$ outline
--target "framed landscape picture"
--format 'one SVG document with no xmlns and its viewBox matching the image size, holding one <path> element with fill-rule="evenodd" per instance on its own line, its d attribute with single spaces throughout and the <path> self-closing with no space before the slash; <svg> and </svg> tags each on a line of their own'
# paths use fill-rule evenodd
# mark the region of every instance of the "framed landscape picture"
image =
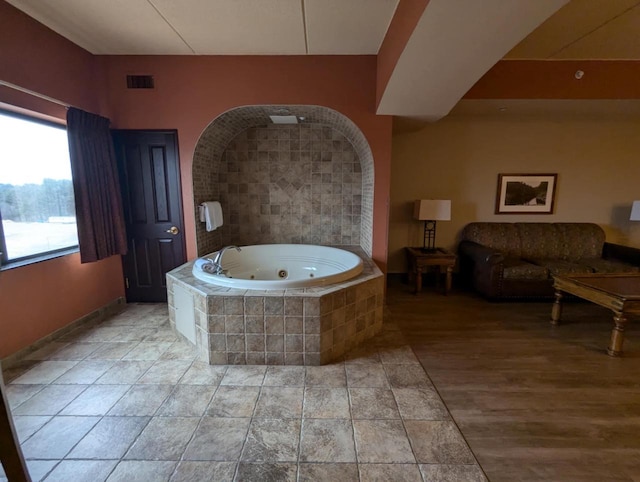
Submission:
<svg viewBox="0 0 640 482">
<path fill-rule="evenodd" d="M 495 214 L 549 214 L 553 212 L 557 174 L 498 174 L 498 181 Z"/>
</svg>

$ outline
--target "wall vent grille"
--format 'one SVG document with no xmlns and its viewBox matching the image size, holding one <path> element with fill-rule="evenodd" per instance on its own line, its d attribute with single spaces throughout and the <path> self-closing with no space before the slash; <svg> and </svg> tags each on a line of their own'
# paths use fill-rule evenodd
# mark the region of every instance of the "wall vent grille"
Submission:
<svg viewBox="0 0 640 482">
<path fill-rule="evenodd" d="M 127 89 L 154 89 L 154 77 L 151 75 L 127 75 Z"/>
</svg>

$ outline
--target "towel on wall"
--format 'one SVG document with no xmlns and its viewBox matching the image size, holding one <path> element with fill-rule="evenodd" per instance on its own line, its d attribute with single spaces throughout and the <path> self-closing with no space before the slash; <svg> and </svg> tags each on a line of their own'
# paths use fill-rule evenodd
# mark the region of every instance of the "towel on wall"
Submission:
<svg viewBox="0 0 640 482">
<path fill-rule="evenodd" d="M 212 231 L 222 226 L 223 224 L 223 218 L 221 204 L 217 201 L 213 201 L 209 202 L 205 202 L 201 204 L 200 215 L 200 221 L 206 223 L 206 231 Z"/>
</svg>

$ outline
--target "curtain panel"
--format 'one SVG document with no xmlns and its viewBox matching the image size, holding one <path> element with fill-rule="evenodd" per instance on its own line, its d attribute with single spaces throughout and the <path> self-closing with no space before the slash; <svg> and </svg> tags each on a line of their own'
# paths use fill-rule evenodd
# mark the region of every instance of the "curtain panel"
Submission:
<svg viewBox="0 0 640 482">
<path fill-rule="evenodd" d="M 67 112 L 67 127 L 74 192 L 81 263 L 93 262 L 115 255 L 124 255 L 127 251 L 127 242 L 118 173 L 113 144 L 109 127 L 110 123 L 109 119 L 71 107 Z"/>
</svg>

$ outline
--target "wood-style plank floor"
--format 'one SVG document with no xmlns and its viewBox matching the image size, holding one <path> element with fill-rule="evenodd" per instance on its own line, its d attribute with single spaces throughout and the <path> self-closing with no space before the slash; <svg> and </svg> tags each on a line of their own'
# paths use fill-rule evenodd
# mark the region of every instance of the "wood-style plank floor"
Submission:
<svg viewBox="0 0 640 482">
<path fill-rule="evenodd" d="M 640 319 L 631 318 L 626 334 L 623 358 L 611 358 L 605 352 L 613 322 L 609 311 L 587 302 L 565 303 L 562 326 L 550 326 L 551 302 L 488 302 L 472 293 L 454 289 L 448 297 L 435 293 L 433 287 L 426 287 L 420 295 L 413 295 L 412 286 L 393 279 L 388 282 L 388 313 L 409 341 L 476 456 L 491 481 L 543 480 L 548 481 L 640 481 Z"/>
</svg>

